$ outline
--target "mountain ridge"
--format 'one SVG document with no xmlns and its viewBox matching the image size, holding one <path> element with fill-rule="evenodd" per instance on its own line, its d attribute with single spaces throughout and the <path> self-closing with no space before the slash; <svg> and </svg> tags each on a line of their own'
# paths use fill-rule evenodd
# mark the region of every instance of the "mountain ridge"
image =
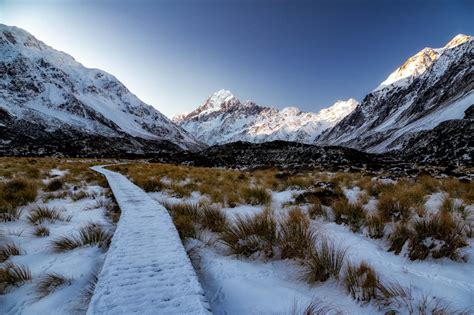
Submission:
<svg viewBox="0 0 474 315">
<path fill-rule="evenodd" d="M 189 132 L 197 137 L 197 139 L 210 145 L 239 141 L 245 141 L 258 143 L 277 140 L 294 141 L 305 143 L 312 143 L 321 132 L 333 125 L 357 106 L 357 101 L 353 99 L 345 101 L 338 101 L 328 108 L 323 109 L 317 113 L 304 112 L 295 107 L 288 107 L 281 109 L 259 105 L 252 101 L 242 102 L 229 91 L 223 89 L 214 93 L 206 99 L 204 103 L 191 112 L 174 116 L 172 120 Z"/>
<path fill-rule="evenodd" d="M 0 24 L 0 108 L 4 113 L 1 117 L 6 117 L 0 123 L 2 130 L 0 145 L 16 144 L 27 148 L 37 142 L 41 142 L 40 136 L 46 131 L 67 138 L 74 134 L 101 139 L 108 138 L 117 140 L 108 143 L 117 146 L 116 150 L 120 152 L 120 142 L 135 143 L 148 143 L 155 151 L 161 142 L 173 143 L 178 150 L 203 148 L 201 144 L 156 109 L 140 100 L 112 75 L 98 69 L 86 68 L 71 56 L 63 52 L 58 51 L 38 40 L 31 34 L 19 28 Z M 20 126 L 29 129 L 21 130 L 29 137 L 15 137 L 13 131 Z M 148 151 L 147 145 L 140 145 L 136 148 L 130 147 L 130 150 Z M 12 142 L 12 139 L 21 139 L 26 142 L 20 143 Z M 12 138 L 6 139 L 7 132 Z"/>
</svg>

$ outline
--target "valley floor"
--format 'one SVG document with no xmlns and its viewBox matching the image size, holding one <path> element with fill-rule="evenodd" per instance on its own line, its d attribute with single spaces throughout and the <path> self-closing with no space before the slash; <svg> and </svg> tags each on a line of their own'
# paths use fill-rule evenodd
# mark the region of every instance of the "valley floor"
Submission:
<svg viewBox="0 0 474 315">
<path fill-rule="evenodd" d="M 474 251 L 472 244 L 474 209 L 472 183 L 448 178 L 394 178 L 378 175 L 315 172 L 289 173 L 272 170 L 250 172 L 143 163 L 109 166 L 109 170 L 95 169 L 108 175 L 114 197 L 103 182 L 88 171 L 91 161 L 80 165 L 46 162 L 39 176 L 21 163 L 6 161 L 8 171 L 1 172 L 0 211 L 11 196 L 6 193 L 16 178 L 30 176 L 38 189 L 21 207 L 20 213 L 2 210 L 0 265 L 0 310 L 6 314 L 70 314 L 125 313 L 129 310 L 144 313 L 158 313 L 166 306 L 166 314 L 178 313 L 255 314 L 381 314 L 391 311 L 401 314 L 466 314 L 474 312 Z M 11 266 L 23 266 L 30 274 L 23 279 L 10 280 Z M 53 273 L 63 278 L 58 283 L 50 280 Z M 121 214 L 113 207 L 114 199 L 121 206 Z M 38 235 L 38 228 L 47 228 L 48 234 Z M 7 244 L 14 244 L 19 252 L 10 251 Z M 325 256 L 324 244 L 329 244 L 329 254 Z M 40 215 L 37 207 L 50 209 Z M 57 187 L 51 183 L 55 180 L 62 183 Z M 99 279 L 95 286 L 95 274 Z"/>
</svg>

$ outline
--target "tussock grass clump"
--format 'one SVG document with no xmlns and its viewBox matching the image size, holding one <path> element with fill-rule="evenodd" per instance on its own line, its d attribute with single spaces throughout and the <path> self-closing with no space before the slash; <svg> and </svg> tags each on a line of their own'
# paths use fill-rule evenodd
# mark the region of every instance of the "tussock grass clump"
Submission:
<svg viewBox="0 0 474 315">
<path fill-rule="evenodd" d="M 9 257 L 14 256 L 18 256 L 23 254 L 23 252 L 16 244 L 12 243 L 4 243 L 0 248 L 0 263 L 1 263 L 7 260 Z"/>
<path fill-rule="evenodd" d="M 94 224 L 90 224 L 80 229 L 77 235 L 69 236 L 62 236 L 52 241 L 52 247 L 55 252 L 63 252 L 73 250 L 79 247 L 88 246 L 93 246 L 97 245 L 101 248 L 106 249 L 110 244 L 112 234 L 102 228 L 98 225 Z"/>
<path fill-rule="evenodd" d="M 364 209 L 360 203 L 351 203 L 345 198 L 341 198 L 332 204 L 332 208 L 335 216 L 335 222 L 338 224 L 346 224 L 350 227 L 353 232 L 358 232 L 364 224 L 365 219 L 366 215 Z"/>
<path fill-rule="evenodd" d="M 69 193 L 69 197 L 74 201 L 78 201 L 87 198 L 91 197 L 90 196 L 89 194 L 82 190 L 78 191 L 74 191 Z"/>
<path fill-rule="evenodd" d="M 52 192 L 57 191 L 63 188 L 64 184 L 62 180 L 60 179 L 53 179 L 47 184 L 45 190 L 49 192 Z"/>
<path fill-rule="evenodd" d="M 30 281 L 32 278 L 30 270 L 25 266 L 8 262 L 0 270 L 0 294 L 4 294 L 8 286 L 19 286 L 26 282 Z"/>
<path fill-rule="evenodd" d="M 22 214 L 23 208 L 15 206 L 11 204 L 3 204 L 0 200 L 0 221 L 3 222 L 9 222 L 18 220 Z"/>
<path fill-rule="evenodd" d="M 401 198 L 401 199 L 396 196 L 389 194 L 383 194 L 378 201 L 377 206 L 378 213 L 380 218 L 386 222 L 403 220 L 407 220 L 412 216 L 411 204 L 407 198 Z"/>
<path fill-rule="evenodd" d="M 262 187 L 250 187 L 248 188 L 243 190 L 242 195 L 246 203 L 253 205 L 267 205 L 271 203 L 271 198 L 272 200 L 271 194 L 268 190 Z"/>
<path fill-rule="evenodd" d="M 35 226 L 33 231 L 32 234 L 37 237 L 44 237 L 49 236 L 50 232 L 50 231 L 47 227 L 43 226 Z"/>
<path fill-rule="evenodd" d="M 57 289 L 62 286 L 69 285 L 71 284 L 71 280 L 66 278 L 66 277 L 57 273 L 49 273 L 45 275 L 39 280 L 39 282 L 36 287 L 36 291 L 39 297 L 42 298 L 52 293 Z"/>
<path fill-rule="evenodd" d="M 312 248 L 307 258 L 303 262 L 303 279 L 309 283 L 324 282 L 328 280 L 331 276 L 338 279 L 342 268 L 344 264 L 347 249 L 339 247 L 325 238 L 323 238 L 320 243 Z"/>
<path fill-rule="evenodd" d="M 311 219 L 315 219 L 315 218 L 320 216 L 325 217 L 327 217 L 327 214 L 323 207 L 323 206 L 319 198 L 315 197 L 311 198 L 310 199 L 310 205 L 308 209 L 308 214 L 310 215 Z"/>
<path fill-rule="evenodd" d="M 66 221 L 66 217 L 65 219 L 58 210 L 54 208 L 50 208 L 46 206 L 39 206 L 31 210 L 29 215 L 28 215 L 27 219 L 29 223 L 33 225 L 40 224 L 46 221 L 52 222 L 59 221 Z"/>
<path fill-rule="evenodd" d="M 416 220 L 413 225 L 413 232 L 410 237 L 409 256 L 411 260 L 425 259 L 430 255 L 435 258 L 447 257 L 454 260 L 459 259 L 458 251 L 461 248 L 468 245 L 465 233 L 465 225 L 461 221 L 454 218 L 448 213 L 440 213 L 429 217 Z"/>
<path fill-rule="evenodd" d="M 388 251 L 394 251 L 394 253 L 398 255 L 402 250 L 406 242 L 407 242 L 411 235 L 411 231 L 406 222 L 402 221 L 401 221 L 396 224 L 394 229 L 391 233 L 389 237 L 389 239 L 390 247 Z"/>
<path fill-rule="evenodd" d="M 107 248 L 109 245 L 112 238 L 112 234 L 104 229 L 98 225 L 94 224 L 91 224 L 85 227 L 84 227 L 79 230 L 79 238 L 82 246 L 91 246 L 98 245 L 102 248 Z"/>
<path fill-rule="evenodd" d="M 203 205 L 200 210 L 200 221 L 203 227 L 208 229 L 214 232 L 220 232 L 224 231 L 227 227 L 229 223 L 227 217 L 220 207 L 208 205 Z"/>
<path fill-rule="evenodd" d="M 249 257 L 257 253 L 261 254 L 266 258 L 270 258 L 274 256 L 274 248 L 277 244 L 278 238 L 277 223 L 273 215 L 268 211 L 263 212 L 252 216 L 238 216 L 235 222 L 227 227 L 220 235 L 220 241 L 229 247 L 229 248 L 233 254 Z"/>
<path fill-rule="evenodd" d="M 347 291 L 351 296 L 355 300 L 363 302 L 369 302 L 374 299 L 379 299 L 381 294 L 380 289 L 381 289 L 381 285 L 379 277 L 373 268 L 365 262 L 363 261 L 358 265 L 354 265 L 350 263 L 347 265 L 347 269 L 345 271 L 344 282 L 344 286 Z"/>
<path fill-rule="evenodd" d="M 468 220 L 468 219 L 470 212 L 464 204 L 460 201 L 449 197 L 445 197 L 443 200 L 440 211 L 445 214 L 458 215 L 464 220 Z"/>
<path fill-rule="evenodd" d="M 195 221 L 191 218 L 193 217 L 185 216 L 173 216 L 173 222 L 175 226 L 178 231 L 180 238 L 183 240 L 187 238 L 197 238 L 197 232 L 195 224 Z"/>
<path fill-rule="evenodd" d="M 21 178 L 15 178 L 4 183 L 0 183 L 0 199 L 13 206 L 19 206 L 24 205 L 35 200 L 37 196 L 38 187 L 38 183 L 36 181 L 28 180 Z"/>
<path fill-rule="evenodd" d="M 200 217 L 199 205 L 196 203 L 189 203 L 191 202 L 173 204 L 162 200 L 161 204 L 169 211 L 175 225 L 179 233 L 181 239 L 190 238 L 196 238 L 197 233 L 196 230 L 196 225 L 199 221 Z"/>
<path fill-rule="evenodd" d="M 379 239 L 384 237 L 384 233 L 385 223 L 380 217 L 379 215 L 367 215 L 366 219 L 366 223 L 368 236 L 374 239 Z"/>
<path fill-rule="evenodd" d="M 447 192 L 452 198 L 457 198 L 461 199 L 468 204 L 474 203 L 474 181 L 463 182 L 458 179 L 454 178 L 447 178 L 442 181 L 442 190 Z"/>
<path fill-rule="evenodd" d="M 280 223 L 279 243 L 282 259 L 291 258 L 305 258 L 309 253 L 315 239 L 313 231 L 311 231 L 309 218 L 303 213 L 299 207 L 294 207 L 290 209 L 285 220 Z"/>
<path fill-rule="evenodd" d="M 160 191 L 167 187 L 158 179 L 153 177 L 149 178 L 146 178 L 139 182 L 137 184 L 141 187 L 147 192 L 151 192 Z"/>
<path fill-rule="evenodd" d="M 305 306 L 300 304 L 295 301 L 292 308 L 290 313 L 288 314 L 295 315 L 325 315 L 334 313 L 335 314 L 340 314 L 334 307 L 328 306 L 324 304 L 319 301 L 312 301 Z"/>
<path fill-rule="evenodd" d="M 85 289 L 82 293 L 82 298 L 84 301 L 86 305 L 88 305 L 93 296 L 98 279 L 98 278 L 97 274 L 93 274 L 89 280 L 87 285 Z"/>
</svg>

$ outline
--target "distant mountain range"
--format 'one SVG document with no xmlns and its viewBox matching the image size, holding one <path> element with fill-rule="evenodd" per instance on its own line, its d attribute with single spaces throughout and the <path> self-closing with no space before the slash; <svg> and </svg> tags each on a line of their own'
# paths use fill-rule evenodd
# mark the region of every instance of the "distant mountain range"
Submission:
<svg viewBox="0 0 474 315">
<path fill-rule="evenodd" d="M 275 108 L 261 106 L 251 101 L 242 102 L 229 91 L 221 90 L 212 95 L 200 106 L 194 111 L 176 116 L 172 120 L 193 135 L 200 141 L 211 145 L 242 141 L 258 143 L 279 140 L 307 143 L 314 143 L 316 138 L 325 130 L 333 126 L 343 118 L 354 110 L 358 104 L 356 100 L 339 101 L 330 107 L 322 110 L 318 113 L 304 112 L 295 107 L 290 107 L 279 110 Z"/>
<path fill-rule="evenodd" d="M 426 48 L 410 58 L 359 103 L 353 99 L 338 102 L 316 113 L 301 111 L 295 107 L 279 109 L 258 105 L 251 101 L 242 102 L 226 89 L 213 94 L 194 111 L 179 115 L 170 120 L 154 108 L 142 102 L 112 75 L 100 70 L 86 68 L 65 53 L 53 49 L 21 29 L 0 24 L 0 155 L 130 156 L 154 156 L 164 153 L 168 156 L 177 152 L 199 151 L 216 144 L 222 150 L 240 148 L 247 142 L 258 143 L 277 141 L 272 150 L 288 148 L 279 141 L 295 142 L 319 147 L 330 146 L 341 146 L 371 153 L 382 153 L 408 161 L 441 164 L 472 164 L 474 143 L 474 45 L 471 36 L 458 35 L 441 49 Z M 327 156 L 334 156 L 338 152 L 353 152 L 327 148 Z M 263 151 L 267 146 L 248 146 Z M 324 154 L 318 149 L 304 149 L 319 154 Z M 224 144 L 239 142 L 237 146 L 229 147 Z M 289 154 L 277 154 L 281 157 Z"/>
<path fill-rule="evenodd" d="M 457 35 L 442 48 L 436 49 L 426 48 L 410 58 L 397 69 L 359 104 L 355 100 L 339 101 L 332 106 L 317 113 L 304 113 L 295 108 L 277 109 L 259 106 L 250 101 L 242 103 L 229 92 L 222 90 L 214 94 L 193 112 L 176 116 L 172 120 L 201 140 L 210 145 L 242 141 L 258 143 L 279 140 L 290 141 L 325 146 L 334 145 L 343 146 L 373 153 L 381 153 L 390 152 L 404 159 L 408 158 L 412 161 L 434 163 L 472 163 L 474 146 L 473 140 L 474 128 L 472 115 L 474 100 L 474 57 L 472 37 L 465 35 Z"/>
</svg>

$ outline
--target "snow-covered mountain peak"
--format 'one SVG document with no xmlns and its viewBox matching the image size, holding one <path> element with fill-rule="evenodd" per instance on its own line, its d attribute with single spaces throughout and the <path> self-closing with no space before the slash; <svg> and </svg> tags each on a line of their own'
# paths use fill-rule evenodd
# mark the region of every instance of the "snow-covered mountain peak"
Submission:
<svg viewBox="0 0 474 315">
<path fill-rule="evenodd" d="M 325 130 L 335 124 L 351 112 L 359 104 L 353 99 L 346 101 L 338 101 L 332 106 L 317 113 L 305 112 L 296 107 L 287 107 L 280 110 L 276 108 L 261 106 L 252 101 L 246 101 L 242 104 L 230 91 L 222 90 L 211 95 L 204 103 L 191 113 L 174 116 L 173 121 L 195 136 L 201 141 L 211 145 L 238 141 L 259 142 L 278 140 L 293 141 L 305 143 L 311 143 Z"/>
<path fill-rule="evenodd" d="M 340 100 L 336 101 L 333 105 L 327 108 L 322 109 L 318 114 L 321 118 L 335 123 L 339 121 L 344 117 L 351 113 L 360 103 L 356 100 L 352 98 L 346 100 Z"/>
<path fill-rule="evenodd" d="M 463 34 L 458 34 L 445 45 L 444 48 L 452 48 L 464 43 L 468 41 L 472 40 L 472 36 L 467 35 Z"/>
<path fill-rule="evenodd" d="M 233 104 L 238 101 L 234 95 L 229 90 L 221 89 L 210 96 L 204 103 L 204 104 L 199 107 L 200 113 L 209 113 L 213 111 L 221 110 L 231 104 Z"/>
<path fill-rule="evenodd" d="M 423 74 L 446 50 L 454 48 L 468 41 L 472 41 L 472 37 L 464 34 L 458 34 L 445 45 L 444 47 L 436 49 L 427 47 L 405 61 L 402 65 L 389 75 L 387 79 L 380 84 L 374 91 L 381 90 L 388 86 L 394 85 L 395 86 L 408 86 L 413 80 L 413 79 Z"/>
<path fill-rule="evenodd" d="M 296 116 L 300 114 L 301 112 L 301 110 L 299 108 L 295 107 L 287 107 L 280 110 L 280 114 L 284 116 Z"/>
<path fill-rule="evenodd" d="M 439 56 L 441 50 L 437 50 L 430 48 L 425 48 L 408 59 L 405 63 L 388 76 L 388 78 L 380 84 L 380 86 L 375 90 L 379 90 L 385 87 L 393 84 L 397 84 L 401 85 L 404 81 L 406 79 L 412 78 L 422 74 L 428 69 Z"/>
</svg>

